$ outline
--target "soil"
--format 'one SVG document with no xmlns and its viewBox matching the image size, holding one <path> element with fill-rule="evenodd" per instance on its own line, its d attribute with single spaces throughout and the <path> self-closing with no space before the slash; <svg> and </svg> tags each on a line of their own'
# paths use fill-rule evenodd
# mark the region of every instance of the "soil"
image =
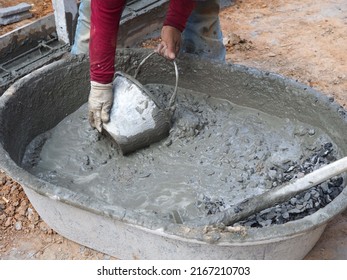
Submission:
<svg viewBox="0 0 347 280">
<path fill-rule="evenodd" d="M 0 36 L 5 34 L 15 29 L 23 26 L 37 19 L 47 15 L 53 12 L 52 3 L 51 5 L 51 0 L 0 0 L 0 8 L 4 8 L 14 6 L 21 3 L 27 3 L 32 5 L 32 7 L 29 12 L 33 14 L 32 18 L 24 20 L 4 26 L 0 26 Z"/>
<path fill-rule="evenodd" d="M 227 49 L 227 57 L 228 61 L 277 73 L 287 76 L 306 84 L 330 96 L 347 109 L 347 53 L 345 49 L 347 42 L 347 16 L 347 4 L 345 0 L 246 0 L 242 1 L 236 0 L 234 5 L 223 10 L 220 15 L 221 23 Z M 68 240 L 50 229 L 41 219 L 26 197 L 20 185 L 4 174 L 0 172 L 0 259 L 114 259 L 104 254 L 100 253 Z M 347 259 L 347 210 L 331 221 L 317 244 L 305 259 Z M 34 4 L 33 10 L 34 18 L 0 28 L 0 35 L 10 31 L 37 18 L 52 12 L 51 0 L 28 0 L 24 2 Z M 0 7 L 12 6 L 24 1 L 16 0 L 0 0 Z M 158 38 L 141 43 L 141 47 L 156 47 Z"/>
</svg>

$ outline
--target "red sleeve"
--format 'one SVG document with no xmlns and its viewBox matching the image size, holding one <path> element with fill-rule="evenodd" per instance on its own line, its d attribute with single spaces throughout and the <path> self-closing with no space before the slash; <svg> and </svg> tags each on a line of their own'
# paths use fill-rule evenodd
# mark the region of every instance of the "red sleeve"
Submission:
<svg viewBox="0 0 347 280">
<path fill-rule="evenodd" d="M 195 6 L 195 1 L 191 0 L 170 0 L 169 8 L 164 23 L 164 25 L 168 25 L 176 28 L 182 32 L 184 29 L 187 21 Z"/>
<path fill-rule="evenodd" d="M 89 48 L 90 56 L 90 71 L 91 81 L 99 82 L 104 84 L 112 82 L 114 74 L 115 54 L 117 42 L 117 37 L 120 19 L 126 2 L 126 0 L 93 0 L 91 3 L 91 16 L 90 39 L 90 44 Z"/>
</svg>

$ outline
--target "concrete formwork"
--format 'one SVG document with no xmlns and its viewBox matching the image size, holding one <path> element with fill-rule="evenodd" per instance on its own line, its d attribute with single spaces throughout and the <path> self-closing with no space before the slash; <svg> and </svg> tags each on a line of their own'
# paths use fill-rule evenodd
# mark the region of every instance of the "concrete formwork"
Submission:
<svg viewBox="0 0 347 280">
<path fill-rule="evenodd" d="M 55 13 L 13 31 L 0 37 L 0 95 L 16 80 L 21 77 L 40 67 L 60 58 L 64 53 L 68 52 L 72 44 L 76 26 L 78 14 L 77 5 L 75 0 L 65 0 L 63 1 L 53 1 Z M 128 2 L 122 16 L 118 40 L 118 47 L 132 47 L 147 36 L 151 36 L 159 30 L 162 25 L 168 4 L 168 0 L 154 0 L 140 1 L 136 0 Z"/>
</svg>

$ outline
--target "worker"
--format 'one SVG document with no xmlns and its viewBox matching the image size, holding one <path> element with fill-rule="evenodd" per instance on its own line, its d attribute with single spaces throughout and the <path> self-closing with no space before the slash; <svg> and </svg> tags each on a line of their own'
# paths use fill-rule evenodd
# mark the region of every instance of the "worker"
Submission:
<svg viewBox="0 0 347 280">
<path fill-rule="evenodd" d="M 109 113 L 113 102 L 112 83 L 115 71 L 114 67 L 115 63 L 115 53 L 117 42 L 117 37 L 121 15 L 127 0 L 82 0 L 79 10 L 79 15 L 78 24 L 76 30 L 75 42 L 72 48 L 72 53 L 77 54 L 83 53 L 87 54 L 89 49 L 90 61 L 90 68 L 91 88 L 88 101 L 89 107 L 89 121 L 91 126 L 101 132 L 103 123 L 109 122 Z M 221 61 L 225 61 L 225 48 L 223 44 L 222 35 L 219 19 L 220 0 L 170 0 L 169 6 L 161 32 L 161 41 L 156 50 L 161 55 L 170 60 L 174 60 L 180 52 L 193 53 L 205 58 Z"/>
</svg>

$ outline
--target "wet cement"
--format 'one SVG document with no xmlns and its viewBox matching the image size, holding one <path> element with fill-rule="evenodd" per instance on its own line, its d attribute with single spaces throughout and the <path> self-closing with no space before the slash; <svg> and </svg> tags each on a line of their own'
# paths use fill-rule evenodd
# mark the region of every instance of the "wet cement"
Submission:
<svg viewBox="0 0 347 280">
<path fill-rule="evenodd" d="M 68 116 L 53 129 L 35 138 L 28 147 L 23 160 L 23 167 L 39 178 L 98 199 L 106 204 L 118 205 L 141 213 L 145 212 L 160 218 L 172 220 L 179 223 L 209 214 L 205 202 L 224 201 L 219 206 L 221 211 L 240 202 L 246 198 L 262 193 L 274 186 L 274 167 L 281 169 L 289 168 L 289 165 L 308 157 L 331 139 L 318 128 L 292 119 L 280 118 L 256 110 L 235 105 L 226 100 L 179 88 L 176 111 L 173 121 L 173 126 L 167 139 L 124 157 L 111 139 L 90 128 L 87 118 L 87 108 L 86 104 L 74 113 Z M 153 84 L 147 86 L 165 105 L 174 88 L 162 85 Z"/>
</svg>

